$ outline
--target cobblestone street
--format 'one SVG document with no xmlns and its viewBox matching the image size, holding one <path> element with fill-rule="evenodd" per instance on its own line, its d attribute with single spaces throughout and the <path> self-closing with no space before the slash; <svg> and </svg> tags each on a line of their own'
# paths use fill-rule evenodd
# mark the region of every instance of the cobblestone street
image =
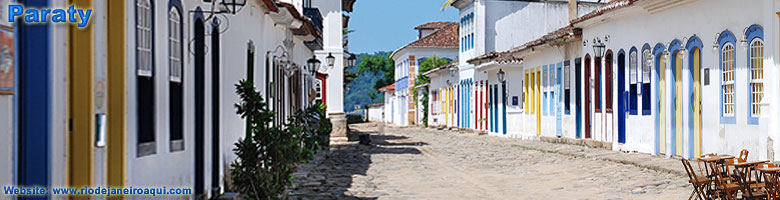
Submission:
<svg viewBox="0 0 780 200">
<path fill-rule="evenodd" d="M 371 145 L 361 145 L 356 142 L 332 145 L 331 150 L 317 155 L 315 159 L 301 166 L 295 174 L 294 184 L 288 193 L 291 199 L 517 199 L 686 199 L 692 190 L 683 174 L 678 173 L 683 168 L 679 161 L 645 154 L 624 153 L 578 146 L 489 136 L 480 136 L 470 133 L 419 128 L 400 128 L 371 123 L 350 125 L 351 131 L 371 134 Z M 658 167 L 648 167 L 630 162 L 616 161 L 609 157 L 631 158 L 637 160 L 647 160 L 663 165 Z"/>
</svg>

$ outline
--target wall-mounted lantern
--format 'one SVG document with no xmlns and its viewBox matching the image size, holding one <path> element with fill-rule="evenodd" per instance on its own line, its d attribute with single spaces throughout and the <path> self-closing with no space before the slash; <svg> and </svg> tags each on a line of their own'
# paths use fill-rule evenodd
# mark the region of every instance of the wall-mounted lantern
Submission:
<svg viewBox="0 0 780 200">
<path fill-rule="evenodd" d="M 348 59 L 348 66 L 355 66 L 356 58 L 357 57 L 353 54 L 352 53 Z"/>
<path fill-rule="evenodd" d="M 327 57 L 326 56 L 326 61 L 327 63 L 329 68 L 333 67 L 335 64 L 335 57 L 331 54 L 333 53 L 329 53 Z"/>
<path fill-rule="evenodd" d="M 505 72 L 501 69 L 499 69 L 498 73 L 497 71 L 497 76 L 500 83 L 505 83 L 506 79 L 505 81 Z"/>
<path fill-rule="evenodd" d="M 593 41 L 593 45 L 592 45 L 594 53 L 594 56 L 599 58 L 603 56 L 605 49 L 605 45 L 601 40 L 600 38 L 594 38 Z"/>
<path fill-rule="evenodd" d="M 307 64 L 313 76 L 316 72 L 318 72 L 321 65 L 321 61 L 316 58 L 316 56 L 313 56 L 313 57 L 307 60 Z"/>
<path fill-rule="evenodd" d="M 238 11 L 240 11 L 242 7 L 246 5 L 246 0 L 224 0 L 221 2 L 222 8 L 223 8 L 225 12 L 235 15 Z"/>
</svg>

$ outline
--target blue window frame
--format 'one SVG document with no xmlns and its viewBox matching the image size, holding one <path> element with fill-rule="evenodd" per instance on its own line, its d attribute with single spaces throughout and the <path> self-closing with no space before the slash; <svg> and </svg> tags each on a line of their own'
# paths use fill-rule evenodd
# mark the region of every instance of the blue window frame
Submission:
<svg viewBox="0 0 780 200">
<path fill-rule="evenodd" d="M 652 69 L 653 64 L 652 57 L 651 48 L 649 44 L 645 43 L 642 48 L 642 61 L 639 63 L 642 63 L 642 72 L 640 73 L 642 86 L 639 95 L 641 96 L 642 104 L 642 115 L 652 115 L 651 107 L 651 103 L 652 89 L 651 91 Z"/>
<path fill-rule="evenodd" d="M 719 80 L 721 88 L 720 91 L 720 120 L 721 124 L 736 124 L 735 110 L 736 106 L 735 91 L 735 81 L 734 79 L 736 58 L 735 53 L 735 45 L 736 40 L 733 34 L 729 30 L 725 30 L 718 35 L 719 53 L 719 62 L 720 76 Z"/>
<path fill-rule="evenodd" d="M 630 115 L 638 115 L 638 110 L 637 103 L 639 98 L 638 93 L 639 88 L 642 84 L 641 80 L 639 77 L 640 74 L 638 70 L 639 70 L 638 60 L 639 60 L 637 48 L 636 47 L 632 47 L 629 52 L 629 63 L 628 68 L 629 68 L 628 72 L 629 78 L 629 102 L 628 109 Z"/>
<path fill-rule="evenodd" d="M 548 92 L 547 85 L 548 79 L 549 79 L 547 74 L 548 72 L 548 66 L 544 64 L 542 71 L 541 78 L 540 76 L 541 82 L 541 89 L 543 94 L 542 104 L 543 106 L 542 113 L 543 117 L 548 115 L 548 108 L 547 110 L 548 104 Z"/>
<path fill-rule="evenodd" d="M 759 124 L 759 117 L 761 113 L 760 103 L 764 95 L 764 76 L 763 74 L 764 70 L 763 65 L 764 51 L 763 30 L 761 26 L 754 24 L 747 28 L 744 34 L 746 37 L 746 44 L 742 45 L 748 45 L 746 49 L 747 53 L 748 79 L 747 90 L 748 102 L 747 106 L 748 110 L 747 120 L 748 124 L 757 125 Z"/>
</svg>

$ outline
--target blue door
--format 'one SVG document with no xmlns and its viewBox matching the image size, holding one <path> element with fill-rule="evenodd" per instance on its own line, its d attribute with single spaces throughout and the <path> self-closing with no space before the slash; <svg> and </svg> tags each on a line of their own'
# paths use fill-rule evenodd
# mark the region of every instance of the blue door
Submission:
<svg viewBox="0 0 780 200">
<path fill-rule="evenodd" d="M 16 103 L 17 109 L 17 154 L 18 170 L 15 174 L 18 186 L 34 186 L 51 187 L 50 155 L 51 119 L 51 75 L 50 48 L 51 28 L 50 24 L 16 23 L 17 35 L 15 39 L 18 50 L 18 63 L 16 68 L 18 75 L 17 98 Z M 19 2 L 29 7 L 50 8 L 50 1 L 34 0 Z M 49 195 L 44 196 L 34 196 L 26 199 L 48 199 Z"/>
<path fill-rule="evenodd" d="M 562 84 L 561 84 L 563 79 L 562 76 L 562 63 L 558 63 L 556 67 L 555 77 L 554 82 L 555 80 L 555 91 L 552 93 L 558 95 L 553 95 L 555 103 L 556 127 L 556 136 L 561 138 L 562 134 L 562 113 L 563 115 L 562 108 L 562 101 L 561 97 L 563 96 L 562 93 Z"/>
<path fill-rule="evenodd" d="M 618 98 L 618 108 L 617 112 L 618 116 L 618 143 L 625 143 L 626 139 L 625 130 L 626 132 L 626 124 L 625 126 L 626 119 L 626 115 L 627 107 L 628 103 L 626 103 L 627 98 L 627 94 L 625 90 L 625 53 L 621 49 L 618 56 L 618 76 L 617 80 L 618 92 L 617 90 Z"/>
<path fill-rule="evenodd" d="M 506 84 L 504 81 L 501 88 L 502 94 L 501 98 L 502 100 L 502 133 L 505 134 L 507 133 L 507 122 L 506 118 L 507 114 L 506 113 L 507 105 Z"/>
</svg>

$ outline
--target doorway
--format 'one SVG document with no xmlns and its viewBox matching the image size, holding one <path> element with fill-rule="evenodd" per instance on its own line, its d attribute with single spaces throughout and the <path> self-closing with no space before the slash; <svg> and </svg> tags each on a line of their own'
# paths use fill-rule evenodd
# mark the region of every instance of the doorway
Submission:
<svg viewBox="0 0 780 200">
<path fill-rule="evenodd" d="M 582 62 L 581 58 L 575 58 L 575 75 L 576 73 L 575 82 L 575 107 L 576 129 L 576 138 L 582 138 L 582 112 L 581 114 L 582 108 L 582 101 L 581 103 L 582 96 L 581 91 L 582 85 L 581 87 L 582 75 Z"/>
<path fill-rule="evenodd" d="M 689 119 L 693 121 L 689 123 L 690 130 L 689 135 L 690 133 L 691 142 L 689 142 L 690 148 L 690 152 L 689 158 L 699 158 L 702 153 L 701 149 L 701 118 L 701 78 L 700 74 L 701 66 L 701 55 L 700 48 L 694 46 L 690 51 L 690 58 L 689 62 L 691 79 L 691 86 L 693 94 L 691 94 L 692 98 L 689 98 L 691 107 Z"/>
<path fill-rule="evenodd" d="M 672 129 L 674 132 L 672 135 L 672 140 L 674 143 L 672 146 L 672 152 L 674 155 L 681 156 L 683 155 L 683 112 L 683 94 L 682 87 L 683 83 L 682 78 L 682 70 L 683 60 L 681 51 L 677 51 L 674 56 L 673 71 L 675 83 L 672 98 L 674 105 L 672 108 L 673 118 Z"/>
<path fill-rule="evenodd" d="M 204 150 L 204 114 L 205 96 L 204 92 L 205 66 L 205 28 L 204 21 L 200 18 L 196 17 L 194 27 L 194 52 L 195 92 L 194 90 L 195 96 L 195 152 L 195 194 L 196 196 L 204 194 L 204 184 L 205 180 L 204 169 L 204 159 L 205 155 Z"/>
<path fill-rule="evenodd" d="M 626 105 L 628 105 L 626 96 L 628 95 L 625 90 L 625 56 L 625 52 L 621 49 L 618 54 L 618 67 L 617 90 L 618 104 L 617 108 L 618 126 L 618 143 L 626 143 L 626 111 Z"/>
<path fill-rule="evenodd" d="M 584 68 L 585 85 L 584 96 L 585 104 L 584 102 L 585 108 L 585 113 L 584 111 L 585 119 L 584 124 L 585 134 L 585 138 L 591 138 L 591 115 L 592 115 L 591 111 L 591 107 L 593 107 L 591 100 L 591 91 L 593 87 L 592 81 L 590 76 L 591 68 L 591 59 L 589 55 L 586 55 L 585 59 Z"/>
</svg>

